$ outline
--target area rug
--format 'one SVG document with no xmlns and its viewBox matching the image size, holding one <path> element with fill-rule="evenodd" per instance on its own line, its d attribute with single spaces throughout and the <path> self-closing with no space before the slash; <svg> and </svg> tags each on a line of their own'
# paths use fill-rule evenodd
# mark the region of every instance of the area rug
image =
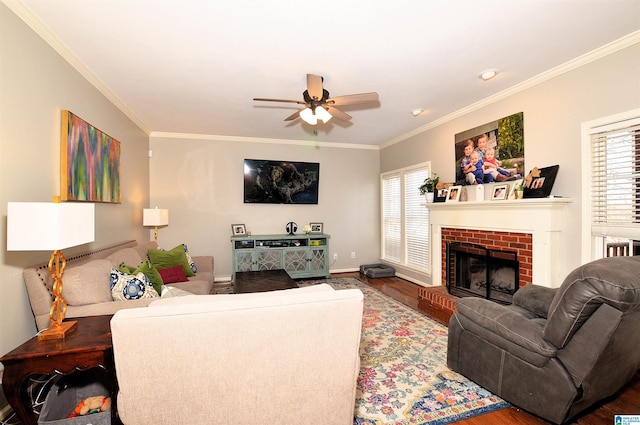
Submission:
<svg viewBox="0 0 640 425">
<path fill-rule="evenodd" d="M 354 421 L 354 425 L 373 425 L 392 424 L 397 425 L 446 424 L 507 407 L 508 403 L 464 377 L 448 369 L 446 365 L 447 337 L 447 328 L 419 312 L 391 298 L 379 291 L 354 278 L 340 278 L 311 281 L 306 284 L 328 283 L 336 289 L 359 288 L 364 294 L 364 306 L 363 325 L 360 350 L 361 366 L 357 387 Z"/>
</svg>

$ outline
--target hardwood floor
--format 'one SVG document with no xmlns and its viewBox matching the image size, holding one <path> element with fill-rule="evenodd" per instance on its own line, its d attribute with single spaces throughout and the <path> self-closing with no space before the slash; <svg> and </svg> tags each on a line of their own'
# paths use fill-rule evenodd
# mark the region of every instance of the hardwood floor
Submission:
<svg viewBox="0 0 640 425">
<path fill-rule="evenodd" d="M 568 423 L 582 425 L 614 425 L 614 415 L 640 415 L 640 370 L 631 382 L 625 387 L 613 398 L 598 404 Z M 331 277 L 352 277 L 357 278 L 406 305 L 417 310 L 421 311 L 418 305 L 418 291 L 421 286 L 397 277 L 370 279 L 357 272 L 335 274 Z M 510 407 L 455 423 L 466 425 L 490 425 L 519 424 L 528 425 L 549 424 L 549 422 L 515 407 Z"/>
</svg>

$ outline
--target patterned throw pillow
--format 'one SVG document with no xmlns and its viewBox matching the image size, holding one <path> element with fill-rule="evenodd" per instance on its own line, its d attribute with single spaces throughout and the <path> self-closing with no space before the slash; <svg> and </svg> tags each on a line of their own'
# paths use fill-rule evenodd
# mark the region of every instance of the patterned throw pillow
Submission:
<svg viewBox="0 0 640 425">
<path fill-rule="evenodd" d="M 110 276 L 111 282 L 111 292 L 114 301 L 129 300 L 160 297 L 154 288 L 152 284 L 145 275 L 141 272 L 136 275 L 130 275 L 122 272 L 112 267 Z"/>
</svg>

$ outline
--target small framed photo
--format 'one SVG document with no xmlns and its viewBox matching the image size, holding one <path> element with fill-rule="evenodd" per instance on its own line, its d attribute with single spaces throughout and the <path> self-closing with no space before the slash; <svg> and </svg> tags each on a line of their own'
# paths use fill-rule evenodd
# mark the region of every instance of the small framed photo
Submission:
<svg viewBox="0 0 640 425">
<path fill-rule="evenodd" d="M 323 223 L 311 223 L 309 224 L 310 228 L 310 234 L 322 234 L 323 232 Z"/>
<path fill-rule="evenodd" d="M 247 236 L 247 233 L 245 224 L 233 224 L 231 225 L 232 231 L 232 236 Z"/>
<path fill-rule="evenodd" d="M 448 195 L 446 201 L 447 202 L 458 202 L 460 198 L 461 189 L 461 185 L 457 185 L 453 186 L 450 186 L 448 190 Z"/>
<path fill-rule="evenodd" d="M 445 202 L 447 198 L 448 194 L 448 189 L 446 188 L 442 188 L 437 191 L 434 200 L 434 202 Z"/>
<path fill-rule="evenodd" d="M 498 185 L 494 186 L 492 194 L 492 200 L 503 200 L 507 199 L 507 195 L 509 192 L 509 185 L 507 184 L 500 184 L 502 185 Z"/>
<path fill-rule="evenodd" d="M 513 183 L 510 188 L 508 198 L 510 200 L 517 199 L 516 192 L 518 188 L 519 187 L 523 185 L 523 179 L 518 179 L 513 182 Z"/>
</svg>

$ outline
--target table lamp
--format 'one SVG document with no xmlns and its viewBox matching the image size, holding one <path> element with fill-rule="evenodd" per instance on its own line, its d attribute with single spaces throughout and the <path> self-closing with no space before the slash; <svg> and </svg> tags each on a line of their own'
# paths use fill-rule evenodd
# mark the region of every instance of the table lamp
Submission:
<svg viewBox="0 0 640 425">
<path fill-rule="evenodd" d="M 7 210 L 7 251 L 53 251 L 48 264 L 48 269 L 53 279 L 53 293 L 54 299 L 50 311 L 51 326 L 38 334 L 38 340 L 61 339 L 76 327 L 77 321 L 69 321 L 62 323 L 65 317 L 67 304 L 62 294 L 63 286 L 62 277 L 66 264 L 66 260 L 61 250 L 67 248 L 93 242 L 95 237 L 95 206 L 91 203 L 60 203 L 58 199 L 52 203 L 34 202 L 9 202 Z"/>
<path fill-rule="evenodd" d="M 156 207 L 152 209 L 143 209 L 143 226 L 147 227 L 154 226 L 154 239 L 157 244 L 158 238 L 158 226 L 167 226 L 169 222 L 169 216 L 168 209 L 159 209 Z"/>
</svg>

